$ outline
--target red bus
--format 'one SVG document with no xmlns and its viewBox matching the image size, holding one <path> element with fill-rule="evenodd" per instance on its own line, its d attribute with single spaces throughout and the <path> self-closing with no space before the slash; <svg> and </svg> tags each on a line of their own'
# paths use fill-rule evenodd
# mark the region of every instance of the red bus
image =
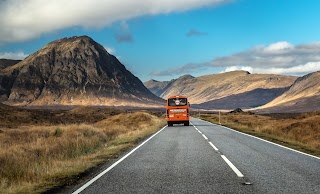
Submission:
<svg viewBox="0 0 320 194">
<path fill-rule="evenodd" d="M 188 100 L 186 96 L 171 96 L 167 99 L 166 108 L 166 117 L 168 126 L 173 126 L 173 124 L 184 124 L 184 126 L 189 126 L 189 120 L 190 108 Z"/>
</svg>

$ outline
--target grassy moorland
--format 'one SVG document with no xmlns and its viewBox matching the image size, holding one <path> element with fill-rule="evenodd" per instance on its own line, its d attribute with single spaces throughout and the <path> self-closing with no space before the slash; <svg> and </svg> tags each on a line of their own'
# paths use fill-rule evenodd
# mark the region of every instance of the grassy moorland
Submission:
<svg viewBox="0 0 320 194">
<path fill-rule="evenodd" d="M 69 111 L 49 110 L 23 110 L 0 105 L 0 193 L 40 193 L 57 186 L 62 185 L 77 177 L 80 174 L 106 161 L 116 157 L 125 150 L 135 145 L 143 139 L 155 132 L 165 125 L 165 121 L 161 116 L 145 112 L 138 111 L 130 113 L 129 112 L 112 109 L 84 108 L 77 108 Z"/>
<path fill-rule="evenodd" d="M 271 141 L 281 144 L 285 146 L 311 154 L 318 156 L 320 156 L 320 112 L 307 113 L 299 114 L 279 114 L 259 115 L 251 113 L 239 112 L 241 113 L 225 113 L 221 114 L 221 125 L 223 125 L 237 130 L 246 133 Z M 200 118 L 211 122 L 217 124 L 219 123 L 219 114 L 201 114 Z"/>
</svg>

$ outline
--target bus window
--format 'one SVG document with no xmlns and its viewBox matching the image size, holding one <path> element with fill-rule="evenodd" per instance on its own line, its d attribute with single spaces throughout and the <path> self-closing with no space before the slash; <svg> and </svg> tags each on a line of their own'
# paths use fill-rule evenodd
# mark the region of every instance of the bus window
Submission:
<svg viewBox="0 0 320 194">
<path fill-rule="evenodd" d="M 185 98 L 170 98 L 172 99 L 168 99 L 168 106 L 183 106 L 187 105 L 187 99 Z"/>
</svg>

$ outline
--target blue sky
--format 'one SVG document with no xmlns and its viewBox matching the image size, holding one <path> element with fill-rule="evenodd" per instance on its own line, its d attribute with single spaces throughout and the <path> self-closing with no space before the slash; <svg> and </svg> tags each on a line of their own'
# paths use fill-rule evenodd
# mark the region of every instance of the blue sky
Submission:
<svg viewBox="0 0 320 194">
<path fill-rule="evenodd" d="M 0 58 L 10 58 L 21 59 L 38 50 L 51 41 L 69 36 L 88 35 L 105 47 L 110 53 L 114 55 L 135 75 L 143 81 L 151 79 L 161 80 L 170 80 L 185 74 L 190 74 L 194 76 L 237 70 L 247 70 L 253 73 L 271 73 L 295 75 L 301 75 L 320 70 L 320 1 L 316 0 L 173 0 L 160 0 L 156 1 L 148 0 L 68 0 L 45 1 L 37 0 L 11 0 L 0 2 Z"/>
</svg>

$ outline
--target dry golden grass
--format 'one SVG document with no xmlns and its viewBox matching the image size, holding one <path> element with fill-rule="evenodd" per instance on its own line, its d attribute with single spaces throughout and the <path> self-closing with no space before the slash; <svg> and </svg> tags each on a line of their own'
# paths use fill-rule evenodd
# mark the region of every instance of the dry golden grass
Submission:
<svg viewBox="0 0 320 194">
<path fill-rule="evenodd" d="M 88 169 L 117 155 L 123 150 L 133 146 L 140 140 L 153 133 L 165 125 L 165 120 L 145 112 L 137 112 L 133 113 L 121 113 L 117 115 L 110 116 L 93 124 L 74 124 L 47 126 L 48 125 L 38 125 L 19 126 L 16 128 L 4 128 L 0 130 L 0 193 L 39 193 L 56 186 L 63 184 L 70 178 L 82 173 Z"/>
<path fill-rule="evenodd" d="M 258 115 L 246 113 L 238 113 L 234 114 L 226 113 L 221 115 L 221 124 L 225 126 L 269 140 L 279 143 L 292 148 L 297 149 L 320 157 L 320 112 L 316 113 L 308 113 L 296 115 Z M 216 114 L 202 114 L 201 118 L 212 122 L 218 124 L 219 120 L 219 116 Z"/>
</svg>

